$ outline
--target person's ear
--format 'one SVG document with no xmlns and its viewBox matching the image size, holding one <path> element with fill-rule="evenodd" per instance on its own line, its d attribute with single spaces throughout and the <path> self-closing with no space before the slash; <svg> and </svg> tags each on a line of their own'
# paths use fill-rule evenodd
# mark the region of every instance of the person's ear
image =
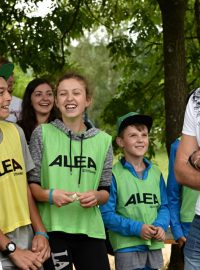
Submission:
<svg viewBox="0 0 200 270">
<path fill-rule="evenodd" d="M 92 101 L 92 98 L 91 97 L 87 97 L 86 100 L 86 108 L 87 108 L 91 105 Z"/>
<path fill-rule="evenodd" d="M 116 140 L 117 145 L 122 148 L 123 148 L 124 144 L 123 142 L 123 138 L 119 137 L 117 137 Z"/>
<path fill-rule="evenodd" d="M 55 99 L 54 103 L 55 101 L 55 105 L 58 109 L 58 104 L 57 97 L 55 95 Z"/>
</svg>

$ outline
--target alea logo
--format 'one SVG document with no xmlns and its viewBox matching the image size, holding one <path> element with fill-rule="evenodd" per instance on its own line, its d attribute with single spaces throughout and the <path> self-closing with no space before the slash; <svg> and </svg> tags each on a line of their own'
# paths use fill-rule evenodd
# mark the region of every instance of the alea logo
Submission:
<svg viewBox="0 0 200 270">
<path fill-rule="evenodd" d="M 95 171 L 96 169 L 96 164 L 92 158 L 91 157 L 81 156 L 74 156 L 70 163 L 70 157 L 69 159 L 67 155 L 58 155 L 55 159 L 49 166 L 50 166 L 69 167 L 70 168 L 86 168 L 91 169 L 92 167 Z"/>
<path fill-rule="evenodd" d="M 135 193 L 137 194 L 132 194 L 125 205 L 126 206 L 130 205 L 131 204 L 135 204 L 133 205 L 140 204 L 146 204 L 155 205 L 159 205 L 159 204 L 156 194 L 149 193 L 145 193 L 139 194 L 141 193 Z"/>
<path fill-rule="evenodd" d="M 15 172 L 19 170 L 22 171 L 22 166 L 14 159 L 8 159 L 1 161 L 0 168 L 0 176 L 2 176 L 6 174 L 11 172 Z"/>
</svg>

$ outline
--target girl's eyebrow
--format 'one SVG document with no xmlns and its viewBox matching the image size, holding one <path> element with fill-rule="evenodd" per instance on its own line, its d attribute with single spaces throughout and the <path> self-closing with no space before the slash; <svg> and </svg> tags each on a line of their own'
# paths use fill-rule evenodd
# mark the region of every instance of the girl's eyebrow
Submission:
<svg viewBox="0 0 200 270">
<path fill-rule="evenodd" d="M 45 92 L 40 90 L 37 90 L 32 92 L 36 93 L 40 93 Z M 46 91 L 50 92 L 54 91 L 51 89 L 47 89 L 44 91 Z"/>
<path fill-rule="evenodd" d="M 7 87 L 1 87 L 0 85 L 0 90 L 7 90 L 9 88 Z"/>
<path fill-rule="evenodd" d="M 76 90 L 83 90 L 81 88 L 77 88 L 69 89 L 60 89 L 58 88 L 59 91 L 66 91 L 73 90 L 71 91 Z"/>
</svg>

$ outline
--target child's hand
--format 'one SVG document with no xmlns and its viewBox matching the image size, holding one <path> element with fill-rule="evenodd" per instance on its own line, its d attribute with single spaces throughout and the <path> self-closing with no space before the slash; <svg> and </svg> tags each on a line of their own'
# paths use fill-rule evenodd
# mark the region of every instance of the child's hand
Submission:
<svg viewBox="0 0 200 270">
<path fill-rule="evenodd" d="M 79 197 L 80 205 L 85 208 L 93 207 L 97 205 L 98 203 L 97 195 L 98 191 L 90 191 L 82 193 L 77 193 L 78 197 Z"/>
<path fill-rule="evenodd" d="M 29 250 L 26 250 L 18 248 L 14 252 L 9 255 L 9 257 L 14 264 L 16 267 L 17 265 L 17 269 L 25 270 L 29 269 L 34 270 L 38 269 L 43 266 L 42 265 L 43 262 L 40 256 L 40 253 L 38 252 L 33 252 Z"/>
<path fill-rule="evenodd" d="M 156 232 L 153 238 L 159 241 L 164 241 L 166 237 L 165 232 L 161 227 L 154 227 L 156 228 Z"/>
<path fill-rule="evenodd" d="M 55 189 L 52 194 L 53 203 L 58 207 L 60 207 L 64 205 L 66 205 L 73 202 L 75 200 L 70 196 L 74 194 L 74 192 L 67 192 L 63 190 L 61 190 Z"/>
<path fill-rule="evenodd" d="M 40 235 L 35 235 L 32 242 L 32 251 L 38 253 L 40 253 L 39 257 L 40 257 L 42 262 L 46 261 L 50 256 L 51 254 L 50 245 L 49 247 L 49 242 L 44 236 Z"/>
<path fill-rule="evenodd" d="M 186 238 L 183 236 L 181 237 L 177 240 L 175 241 L 179 244 L 178 245 L 180 249 L 183 245 L 184 247 L 185 241 L 186 243 Z"/>
<path fill-rule="evenodd" d="M 141 238 L 142 238 L 146 240 L 150 239 L 154 237 L 157 231 L 156 230 L 155 226 L 147 224 L 143 224 L 141 232 Z"/>
</svg>

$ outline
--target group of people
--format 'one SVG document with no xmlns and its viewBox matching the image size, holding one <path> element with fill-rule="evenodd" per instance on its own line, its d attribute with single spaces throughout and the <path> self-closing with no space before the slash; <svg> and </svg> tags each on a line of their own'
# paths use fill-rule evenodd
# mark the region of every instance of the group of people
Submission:
<svg viewBox="0 0 200 270">
<path fill-rule="evenodd" d="M 84 116 L 92 100 L 92 94 L 85 77 L 75 73 L 67 73 L 59 79 L 54 89 L 48 81 L 38 78 L 31 81 L 25 89 L 20 116 L 16 124 L 5 121 L 9 115 L 9 106 L 12 100 L 8 85 L 9 79 L 13 74 L 13 64 L 8 62 L 0 65 L 0 145 L 1 151 L 0 180 L 0 269 L 12 270 L 16 269 L 29 270 L 43 269 L 48 270 L 72 270 L 74 265 L 76 270 L 110 270 L 105 240 L 105 227 L 108 231 L 109 239 L 113 248 L 115 257 L 115 266 L 117 270 L 153 270 L 160 269 L 163 265 L 162 249 L 164 245 L 165 234 L 170 222 L 170 212 L 168 204 L 167 188 L 160 169 L 145 157 L 149 144 L 149 134 L 154 120 L 150 116 L 132 112 L 117 118 L 117 132 L 116 141 L 123 153 L 122 158 L 113 165 L 112 139 L 110 135 L 97 128 Z M 180 150 L 177 155 L 181 161 L 176 162 L 176 173 L 179 182 L 197 189 L 197 175 L 200 168 L 198 151 L 193 153 L 188 164 L 188 158 L 192 151 L 198 150 L 198 143 L 193 142 L 191 138 L 194 134 L 188 131 L 188 135 L 183 135 L 181 139 Z M 188 245 L 188 255 L 186 261 L 191 264 L 191 245 Z M 188 138 L 192 145 L 191 149 L 184 146 Z M 187 176 L 179 169 L 182 165 Z M 182 235 L 177 235 L 175 240 L 179 241 Z M 191 125 L 187 119 L 187 131 Z M 196 222 L 199 222 L 197 208 Z M 187 181 L 192 177 L 191 184 Z M 193 176 L 188 176 L 191 171 Z"/>
</svg>

